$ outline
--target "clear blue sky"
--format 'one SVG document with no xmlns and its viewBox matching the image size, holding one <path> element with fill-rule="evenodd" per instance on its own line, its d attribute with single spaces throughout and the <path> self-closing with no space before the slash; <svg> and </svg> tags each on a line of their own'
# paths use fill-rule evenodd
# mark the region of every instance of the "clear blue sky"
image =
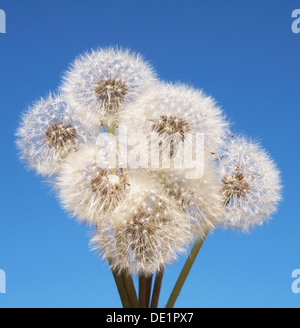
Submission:
<svg viewBox="0 0 300 328">
<path fill-rule="evenodd" d="M 299 160 L 300 92 L 300 34 L 292 34 L 292 10 L 300 7 L 299 1 L 267 0 L 258 1 L 172 0 L 109 0 L 59 0 L 46 1 L 2 0 L 0 6 L 7 14 L 7 34 L 0 34 L 0 108 L 2 116 L 0 122 L 1 165 L 0 212 L 0 268 L 7 272 L 7 294 L 0 294 L 0 307 L 119 307 L 120 303 L 113 279 L 106 265 L 90 251 L 88 229 L 69 219 L 59 206 L 48 185 L 33 173 L 28 173 L 17 159 L 14 137 L 20 114 L 32 101 L 57 88 L 63 72 L 76 55 L 92 48 L 114 45 L 128 47 L 143 54 L 154 66 L 162 79 L 187 83 L 204 90 L 215 97 L 234 125 L 234 130 L 259 139 L 277 162 L 282 172 L 284 187 L 284 199 L 273 221 L 247 235 L 224 230 L 215 231 L 207 240 L 177 303 L 177 307 L 300 307 L 300 296 L 291 292 L 292 270 L 300 268 Z M 167 269 L 162 292 L 161 305 L 165 304 L 175 279 L 183 263 L 181 261 Z"/>
</svg>

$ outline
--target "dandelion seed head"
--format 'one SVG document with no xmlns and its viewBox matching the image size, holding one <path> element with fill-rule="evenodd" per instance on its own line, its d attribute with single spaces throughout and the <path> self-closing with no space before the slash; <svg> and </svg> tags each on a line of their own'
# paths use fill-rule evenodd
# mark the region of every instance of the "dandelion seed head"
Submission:
<svg viewBox="0 0 300 328">
<path fill-rule="evenodd" d="M 37 173 L 43 176 L 50 176 L 57 173 L 69 154 L 77 150 L 81 145 L 86 143 L 88 139 L 88 134 L 73 118 L 73 110 L 60 95 L 50 94 L 48 98 L 42 99 L 31 106 L 28 110 L 22 117 L 22 121 L 17 132 L 17 145 L 20 151 L 20 157 L 27 162 L 29 167 L 37 171 Z"/>
<path fill-rule="evenodd" d="M 281 198 L 281 191 L 280 174 L 272 159 L 268 155 L 258 144 L 241 137 L 231 140 L 226 146 L 224 153 L 217 162 L 219 177 L 223 184 L 222 191 L 224 207 L 223 224 L 225 227 L 229 227 L 246 232 L 256 225 L 260 225 L 269 220 L 276 209 Z"/>
<path fill-rule="evenodd" d="M 183 171 L 181 170 L 170 170 L 164 174 L 153 171 L 151 172 L 162 185 L 168 197 L 174 201 L 177 205 L 185 214 L 186 218 L 190 223 L 194 234 L 196 238 L 204 238 L 208 231 L 213 230 L 218 225 L 223 213 L 223 199 L 221 193 L 222 186 L 218 180 L 213 163 L 207 160 L 207 162 L 205 162 L 203 176 L 197 179 L 187 179 Z"/>
<path fill-rule="evenodd" d="M 118 170 L 109 170 L 106 165 L 107 163 L 103 156 L 99 157 L 98 154 L 103 148 L 94 144 L 89 144 L 70 156 L 70 157 L 62 167 L 61 173 L 56 182 L 59 196 L 64 208 L 73 216 L 77 217 L 80 222 L 86 221 L 90 224 L 99 224 L 101 220 L 117 206 L 124 198 L 128 188 L 130 188 L 126 174 L 122 171 Z M 98 159 L 103 159 L 103 163 Z"/>
<path fill-rule="evenodd" d="M 182 210 L 164 194 L 162 190 L 156 190 L 155 194 L 143 192 L 139 193 L 133 188 L 126 197 L 126 204 L 132 204 L 132 199 L 139 199 L 134 208 L 128 208 L 123 202 L 112 214 L 113 219 L 107 220 L 102 228 L 98 230 L 91 242 L 94 248 L 103 253 L 105 258 L 108 258 L 112 269 L 121 271 L 125 270 L 133 274 L 141 274 L 149 275 L 154 273 L 161 269 L 167 264 L 172 262 L 177 258 L 178 254 L 185 251 L 187 247 L 193 239 L 193 235 L 190 224 Z"/>
<path fill-rule="evenodd" d="M 205 151 L 210 152 L 215 151 L 223 145 L 224 139 L 228 133 L 228 124 L 222 111 L 211 97 L 206 96 L 203 92 L 180 84 L 174 84 L 156 83 L 139 95 L 134 103 L 126 104 L 123 109 L 122 114 L 121 124 L 127 125 L 129 133 L 131 132 L 140 131 L 148 137 L 152 134 L 156 134 L 159 141 L 168 144 L 173 137 L 174 154 L 179 143 L 186 140 L 188 136 L 195 136 L 200 133 L 204 134 Z"/>
<path fill-rule="evenodd" d="M 83 124 L 96 131 L 102 125 L 118 124 L 119 119 L 119 113 L 124 103 L 129 102 L 146 87 L 156 81 L 155 75 L 151 67 L 143 60 L 141 56 L 130 51 L 114 48 L 107 48 L 92 51 L 76 59 L 69 70 L 65 74 L 63 83 L 61 89 L 67 100 L 74 108 L 79 121 Z"/>
</svg>

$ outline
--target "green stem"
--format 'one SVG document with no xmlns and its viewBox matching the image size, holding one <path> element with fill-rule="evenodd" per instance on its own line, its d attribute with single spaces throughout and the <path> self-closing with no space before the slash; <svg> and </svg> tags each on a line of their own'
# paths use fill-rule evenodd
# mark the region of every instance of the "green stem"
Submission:
<svg viewBox="0 0 300 328">
<path fill-rule="evenodd" d="M 145 308 L 147 307 L 146 302 L 147 302 L 146 291 L 146 284 L 147 286 L 146 277 L 144 275 L 140 274 L 139 277 L 139 308 Z"/>
<path fill-rule="evenodd" d="M 120 297 L 123 307 L 124 308 L 129 308 L 131 307 L 130 304 L 127 291 L 126 288 L 123 277 L 123 275 L 115 271 L 112 271 L 115 281 Z"/>
<path fill-rule="evenodd" d="M 152 299 L 151 304 L 151 308 L 156 308 L 158 307 L 158 303 L 161 289 L 162 281 L 164 273 L 164 270 L 160 270 L 156 275 L 155 283 L 154 283 Z"/>
<path fill-rule="evenodd" d="M 146 278 L 146 307 L 149 308 L 150 299 L 151 295 L 152 283 L 153 276 L 152 275 Z"/>
<path fill-rule="evenodd" d="M 207 235 L 203 238 L 199 238 L 195 243 L 188 257 L 182 270 L 174 287 L 166 306 L 166 308 L 173 308 L 178 297 L 186 280 L 195 260 L 205 240 Z"/>
<path fill-rule="evenodd" d="M 115 126 L 112 122 L 112 124 L 108 126 L 108 133 L 113 134 L 111 135 L 115 135 Z"/>
<path fill-rule="evenodd" d="M 131 308 L 138 308 L 139 306 L 139 305 L 135 288 L 131 275 L 125 272 L 123 274 L 123 278 L 127 292 Z"/>
</svg>

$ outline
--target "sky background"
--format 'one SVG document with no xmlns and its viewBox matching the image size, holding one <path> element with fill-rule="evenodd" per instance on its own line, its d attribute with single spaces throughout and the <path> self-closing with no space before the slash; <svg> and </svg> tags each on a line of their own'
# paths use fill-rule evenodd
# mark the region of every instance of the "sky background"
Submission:
<svg viewBox="0 0 300 328">
<path fill-rule="evenodd" d="M 168 81 L 180 81 L 201 89 L 215 98 L 233 124 L 233 131 L 261 141 L 278 164 L 284 185 L 284 199 L 273 221 L 247 235 L 226 230 L 218 230 L 208 237 L 177 302 L 177 307 L 300 307 L 300 294 L 291 293 L 292 271 L 300 268 L 299 166 L 300 88 L 300 34 L 294 34 L 291 29 L 293 10 L 300 7 L 299 1 L 271 0 L 254 1 L 192 0 L 118 0 L 56 0 L 48 1 L 1 0 L 0 6 L 7 14 L 7 34 L 0 34 L 0 147 L 1 151 L 0 226 L 0 269 L 5 270 L 7 278 L 7 294 L 0 294 L 0 307 L 119 307 L 121 303 L 108 266 L 89 250 L 89 229 L 68 218 L 60 207 L 48 184 L 24 167 L 18 160 L 14 134 L 18 126 L 20 113 L 35 100 L 56 89 L 60 83 L 62 74 L 77 55 L 93 48 L 117 45 L 130 48 L 142 54 L 153 65 L 161 79 Z M 176 264 L 168 267 L 164 279 L 160 306 L 164 306 L 184 262 L 182 257 Z"/>
</svg>

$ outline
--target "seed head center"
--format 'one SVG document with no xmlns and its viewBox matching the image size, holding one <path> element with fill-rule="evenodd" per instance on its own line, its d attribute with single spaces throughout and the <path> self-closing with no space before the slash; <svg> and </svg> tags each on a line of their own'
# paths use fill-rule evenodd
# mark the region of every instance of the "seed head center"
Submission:
<svg viewBox="0 0 300 328">
<path fill-rule="evenodd" d="M 106 196 L 118 193 L 122 193 L 123 191 L 126 187 L 126 185 L 128 185 L 126 176 L 123 173 L 119 174 L 118 173 L 114 174 L 110 173 L 103 169 L 99 169 L 99 171 L 94 174 L 91 178 L 90 183 L 92 191 L 101 195 L 99 196 Z"/>
<path fill-rule="evenodd" d="M 190 127 L 188 122 L 182 118 L 180 117 L 173 116 L 161 115 L 159 119 L 159 120 L 153 122 L 152 126 L 152 130 L 160 135 L 165 133 L 169 135 L 176 134 L 174 133 L 178 133 L 180 134 L 183 141 L 184 141 L 185 135 L 187 133 L 190 131 Z"/>
<path fill-rule="evenodd" d="M 239 198 L 243 197 L 246 198 L 246 196 L 250 188 L 250 185 L 246 178 L 242 168 L 238 164 L 235 170 L 231 175 L 227 175 L 222 181 L 223 185 L 224 185 L 223 190 L 224 193 L 228 203 L 232 197 L 235 196 Z"/>
<path fill-rule="evenodd" d="M 108 103 L 121 102 L 125 97 L 128 91 L 126 84 L 119 79 L 113 79 L 109 78 L 111 79 L 102 80 L 98 82 L 95 88 L 95 92 L 98 99 L 102 100 L 104 103 Z"/>
<path fill-rule="evenodd" d="M 70 123 L 68 124 L 64 124 L 61 122 L 56 121 L 50 126 L 46 132 L 45 142 L 51 147 L 55 148 L 64 147 L 67 143 L 74 142 L 76 137 L 76 130 Z"/>
</svg>

